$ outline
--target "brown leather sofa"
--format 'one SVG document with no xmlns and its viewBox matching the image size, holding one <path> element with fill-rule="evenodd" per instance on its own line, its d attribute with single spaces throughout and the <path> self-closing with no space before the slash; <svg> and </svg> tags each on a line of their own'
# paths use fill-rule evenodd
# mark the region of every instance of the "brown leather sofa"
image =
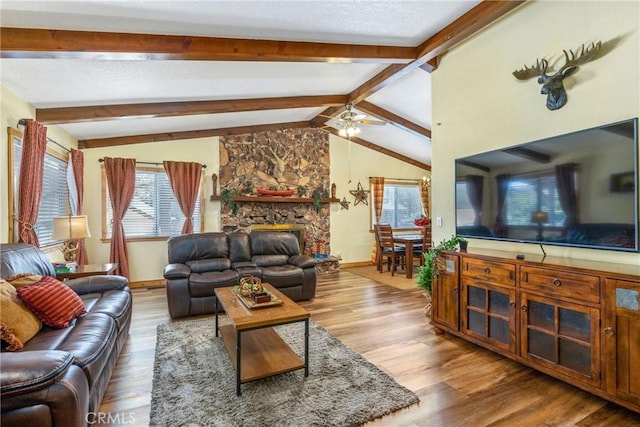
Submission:
<svg viewBox="0 0 640 427">
<path fill-rule="evenodd" d="M 214 289 L 218 287 L 237 285 L 241 276 L 253 275 L 272 285 L 295 301 L 311 299 L 315 296 L 316 282 L 316 261 L 312 257 L 301 255 L 297 238 L 292 234 L 284 232 L 261 232 L 255 231 L 247 234 L 238 232 L 228 234 L 221 232 L 199 233 L 172 237 L 168 241 L 168 264 L 164 270 L 164 276 L 167 281 L 167 295 L 169 312 L 172 318 L 204 314 L 214 313 L 216 305 Z"/>
<path fill-rule="evenodd" d="M 79 295 L 85 306 L 87 313 L 73 320 L 69 328 L 57 329 L 45 326 L 17 352 L 1 352 L 1 426 L 86 426 L 95 422 L 99 406 L 129 332 L 132 310 L 132 299 L 126 277 L 112 276 L 93 276 L 69 280 L 64 282 Z M 0 277 L 5 278 L 22 273 L 55 276 L 55 271 L 48 257 L 35 246 L 20 243 L 0 245 Z"/>
</svg>

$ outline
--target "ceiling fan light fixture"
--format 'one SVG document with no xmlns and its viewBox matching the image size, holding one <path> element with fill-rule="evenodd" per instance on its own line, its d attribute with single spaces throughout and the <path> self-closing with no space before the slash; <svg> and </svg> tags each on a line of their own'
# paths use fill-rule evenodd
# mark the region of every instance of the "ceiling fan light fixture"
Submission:
<svg viewBox="0 0 640 427">
<path fill-rule="evenodd" d="M 345 123 L 343 127 L 338 130 L 338 134 L 342 137 L 351 137 L 356 135 L 360 133 L 360 129 L 356 124 L 352 122 L 347 122 L 349 123 Z"/>
</svg>

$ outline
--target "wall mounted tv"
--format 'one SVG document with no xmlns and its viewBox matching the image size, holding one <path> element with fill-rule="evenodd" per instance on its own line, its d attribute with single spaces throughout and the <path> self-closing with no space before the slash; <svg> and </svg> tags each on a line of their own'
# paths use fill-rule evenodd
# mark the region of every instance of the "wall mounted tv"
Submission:
<svg viewBox="0 0 640 427">
<path fill-rule="evenodd" d="M 456 234 L 466 237 L 635 252 L 639 251 L 638 182 L 638 118 L 629 120 L 457 159 L 455 164 L 456 182 Z"/>
</svg>

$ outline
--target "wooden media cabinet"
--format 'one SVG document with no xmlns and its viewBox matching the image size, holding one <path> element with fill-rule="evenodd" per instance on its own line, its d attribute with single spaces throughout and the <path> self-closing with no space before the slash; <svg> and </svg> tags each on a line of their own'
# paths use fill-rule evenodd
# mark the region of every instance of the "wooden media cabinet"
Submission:
<svg viewBox="0 0 640 427">
<path fill-rule="evenodd" d="M 438 274 L 433 282 L 432 301 L 432 323 L 438 333 L 448 332 L 632 410 L 640 413 L 640 310 L 638 296 L 640 292 L 640 266 L 539 256 L 527 254 L 525 260 L 516 259 L 516 253 L 477 249 L 466 252 L 442 252 L 438 264 Z"/>
</svg>

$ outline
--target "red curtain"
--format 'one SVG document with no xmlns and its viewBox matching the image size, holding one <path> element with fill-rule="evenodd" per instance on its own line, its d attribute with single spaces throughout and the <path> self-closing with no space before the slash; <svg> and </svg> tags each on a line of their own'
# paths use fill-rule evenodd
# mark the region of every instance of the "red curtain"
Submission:
<svg viewBox="0 0 640 427">
<path fill-rule="evenodd" d="M 41 198 L 44 169 L 44 157 L 46 152 L 47 136 L 46 138 L 47 128 L 33 119 L 25 119 L 26 127 L 22 147 L 23 147 L 19 178 L 18 213 L 18 242 L 24 242 L 39 247 L 39 241 L 34 228 L 37 221 Z"/>
<path fill-rule="evenodd" d="M 114 263 L 118 263 L 118 268 L 115 273 L 129 278 L 129 269 L 127 243 L 122 220 L 128 209 L 133 197 L 135 188 L 135 171 L 136 163 L 135 159 L 113 158 L 105 157 L 104 162 L 108 188 L 113 213 L 111 243 L 110 254 L 110 262 Z"/>
<path fill-rule="evenodd" d="M 375 212 L 375 217 L 376 223 L 379 221 L 382 214 L 383 199 L 384 191 L 384 187 L 385 177 L 371 177 L 370 182 L 373 187 L 373 201 Z"/>
<path fill-rule="evenodd" d="M 202 176 L 202 164 L 193 162 L 184 162 L 164 161 L 163 164 L 171 185 L 173 192 L 184 215 L 185 219 L 182 229 L 182 234 L 188 234 L 193 232 L 193 214 L 197 200 Z"/>
<path fill-rule="evenodd" d="M 77 202 L 76 211 L 79 216 L 82 212 L 83 206 L 83 182 L 84 160 L 83 152 L 72 148 L 70 154 L 77 195 Z M 77 247 L 78 249 L 75 254 L 77 264 L 88 264 L 88 258 L 85 241 L 86 240 L 82 239 L 77 241 Z"/>
<path fill-rule="evenodd" d="M 380 220 L 382 213 L 385 177 L 370 177 L 370 183 L 372 186 L 373 203 L 375 212 L 375 224 L 377 225 Z M 371 258 L 374 263 L 378 264 L 378 246 L 376 241 L 374 241 L 372 248 Z M 376 233 L 378 231 L 373 231 Z"/>
</svg>

